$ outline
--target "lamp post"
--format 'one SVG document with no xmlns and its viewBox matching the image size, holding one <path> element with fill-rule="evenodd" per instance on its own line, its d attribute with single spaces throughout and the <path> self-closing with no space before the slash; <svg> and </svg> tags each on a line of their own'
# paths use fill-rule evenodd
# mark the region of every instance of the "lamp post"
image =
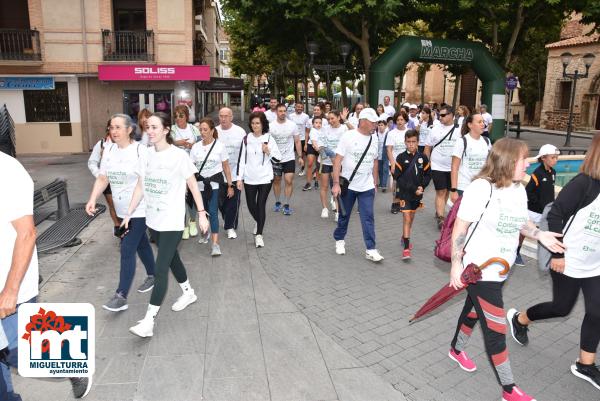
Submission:
<svg viewBox="0 0 600 401">
<path fill-rule="evenodd" d="M 590 66 L 592 65 L 595 59 L 595 55 L 591 53 L 585 54 L 582 58 L 586 69 L 585 74 L 580 74 L 578 68 L 572 73 L 567 73 L 566 70 L 573 58 L 572 53 L 566 52 L 560 55 L 563 68 L 563 72 L 562 74 L 563 78 L 570 78 L 572 82 L 570 97 L 569 114 L 566 137 L 565 147 L 571 146 L 571 136 L 573 128 L 572 123 L 573 117 L 574 99 L 575 97 L 577 80 L 581 78 L 587 78 L 588 76 Z"/>
<path fill-rule="evenodd" d="M 350 53 L 351 49 L 351 45 L 348 43 L 341 43 L 338 50 L 343 59 L 344 65 L 321 64 L 313 65 L 314 57 L 318 52 L 320 46 L 315 42 L 307 42 L 307 49 L 310 56 L 310 63 L 312 67 L 317 70 L 321 70 L 326 72 L 327 98 L 329 101 L 332 98 L 331 93 L 331 87 L 330 76 L 331 72 L 338 71 L 346 69 L 346 61 L 347 57 Z"/>
</svg>

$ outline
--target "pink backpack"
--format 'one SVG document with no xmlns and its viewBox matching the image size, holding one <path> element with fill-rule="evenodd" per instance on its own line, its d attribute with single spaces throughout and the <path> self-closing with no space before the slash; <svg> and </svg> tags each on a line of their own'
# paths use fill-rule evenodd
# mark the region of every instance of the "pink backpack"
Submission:
<svg viewBox="0 0 600 401">
<path fill-rule="evenodd" d="M 448 214 L 443 223 L 439 239 L 435 241 L 434 255 L 440 259 L 449 262 L 451 261 L 452 244 L 451 240 L 454 222 L 455 222 L 458 211 L 462 198 L 463 197 L 459 197 L 450 210 Z"/>
</svg>

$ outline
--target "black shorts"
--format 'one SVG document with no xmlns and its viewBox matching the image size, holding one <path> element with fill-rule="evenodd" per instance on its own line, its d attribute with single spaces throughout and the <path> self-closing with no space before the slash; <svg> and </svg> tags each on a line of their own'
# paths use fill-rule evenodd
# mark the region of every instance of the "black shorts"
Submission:
<svg viewBox="0 0 600 401">
<path fill-rule="evenodd" d="M 319 154 L 317 150 L 316 151 L 312 145 L 313 144 L 308 144 L 307 147 L 307 151 L 306 153 L 310 155 L 318 156 Z"/>
<path fill-rule="evenodd" d="M 304 154 L 305 156 L 307 152 L 305 150 L 304 152 L 304 147 L 306 142 L 303 138 L 301 141 L 301 147 L 303 156 Z"/>
<path fill-rule="evenodd" d="M 273 163 L 273 167 L 274 175 L 277 176 L 281 176 L 284 174 L 293 173 L 291 174 L 295 173 L 295 160 L 290 160 L 290 161 L 279 163 Z"/>
<path fill-rule="evenodd" d="M 449 190 L 451 187 L 450 171 L 442 171 L 432 170 L 431 175 L 434 185 L 435 190 L 445 190 L 443 189 Z"/>
<path fill-rule="evenodd" d="M 323 164 L 321 168 L 321 173 L 325 174 L 329 174 L 332 173 L 333 169 L 333 166 L 329 165 L 327 165 Z"/>
<path fill-rule="evenodd" d="M 111 188 L 109 183 L 108 185 L 104 191 L 103 192 L 104 195 L 112 195 L 112 193 Z"/>
<path fill-rule="evenodd" d="M 395 203 L 399 204 L 399 210 L 402 212 L 413 212 L 419 209 L 424 207 L 422 201 L 420 200 L 407 200 L 395 198 Z"/>
</svg>

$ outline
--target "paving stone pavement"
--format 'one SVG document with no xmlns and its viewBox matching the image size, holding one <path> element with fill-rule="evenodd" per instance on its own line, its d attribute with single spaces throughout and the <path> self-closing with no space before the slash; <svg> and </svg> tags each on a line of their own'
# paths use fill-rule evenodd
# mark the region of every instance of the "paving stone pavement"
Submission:
<svg viewBox="0 0 600 401">
<path fill-rule="evenodd" d="M 185 264 L 199 258 L 211 268 L 188 270 L 201 295 L 199 302 L 191 307 L 195 318 L 174 320 L 170 315 L 158 317 L 159 327 L 167 332 L 162 341 L 132 341 L 125 330 L 144 312 L 148 297 L 135 293 L 127 315 L 98 314 L 99 346 L 104 350 L 98 362 L 96 384 L 91 399 L 169 399 L 159 383 L 181 384 L 193 391 L 198 386 L 214 390 L 204 392 L 206 399 L 341 400 L 374 401 L 363 382 L 382 378 L 398 390 L 398 395 L 381 396 L 383 400 L 419 400 L 451 401 L 466 400 L 483 401 L 500 399 L 500 391 L 485 353 L 480 330 L 476 328 L 467 350 L 479 367 L 475 373 L 462 372 L 446 355 L 464 297 L 460 295 L 432 316 L 412 324 L 407 321 L 424 301 L 448 281 L 449 265 L 433 258 L 433 241 L 439 235 L 433 224 L 432 188 L 426 189 L 426 208 L 417 214 L 411 241 L 414 245 L 412 261 L 401 261 L 401 216 L 388 213 L 392 194 L 378 193 L 375 206 L 377 245 L 386 259 L 380 265 L 366 261 L 358 216 L 354 213 L 346 243 L 346 255 L 339 256 L 334 253 L 333 219 L 321 219 L 317 191 L 301 192 L 305 177 L 296 177 L 292 206 L 296 212 L 290 217 L 269 212 L 264 233 L 266 247 L 253 251 L 250 231 L 253 225 L 246 208 L 242 208 L 242 235 L 236 240 L 222 240 L 224 255 L 214 262 L 207 257 L 208 251 L 190 241 L 181 246 Z M 581 300 L 568 318 L 537 323 L 530 328 L 530 346 L 522 347 L 507 338 L 511 361 L 517 383 L 540 401 L 597 400 L 600 395 L 592 386 L 574 377 L 568 369 L 578 354 L 579 330 L 583 314 Z M 105 214 L 94 226 L 74 259 L 61 252 L 43 256 L 45 282 L 41 292 L 44 299 L 88 300 L 98 306 L 113 292 L 114 268 L 117 259 L 111 242 L 106 239 L 110 222 Z M 268 339 L 273 344 L 302 330 L 302 315 L 294 314 L 298 310 L 307 318 L 324 357 L 335 392 L 326 383 L 314 384 L 321 392 L 306 394 L 311 385 L 296 387 L 305 391 L 291 392 L 289 388 L 294 371 L 286 372 L 289 366 L 305 366 L 303 351 L 293 354 L 294 360 L 284 359 L 276 347 L 264 346 L 247 350 L 239 349 L 239 343 L 257 343 L 257 320 L 261 341 Z M 550 279 L 537 271 L 534 260 L 527 259 L 527 267 L 515 267 L 504 289 L 505 306 L 522 308 L 550 298 Z M 76 162 L 69 164 L 57 156 L 56 162 L 75 184 L 69 185 L 71 199 L 84 201 L 92 184 L 79 156 L 70 156 Z M 170 341 L 177 334 L 166 329 L 171 325 L 182 325 L 199 334 L 187 344 Z M 200 344 L 220 342 L 211 348 L 226 353 L 229 363 L 216 361 Z M 243 287 L 249 297 L 232 296 L 233 284 L 258 279 L 263 283 Z M 53 173 L 34 163 L 29 163 L 42 182 Z M 60 388 L 62 399 L 68 399 L 68 385 L 63 382 Z M 233 256 L 241 247 L 248 249 L 247 258 Z M 248 378 L 240 391 L 239 380 L 226 380 L 232 376 Z M 166 367 L 169 373 L 156 382 L 156 374 Z M 174 298 L 177 285 L 171 279 L 169 294 Z M 260 306 L 248 311 L 252 296 Z M 259 359 L 262 372 L 247 359 Z M 292 302 L 288 306 L 279 297 L 281 292 Z M 94 264 L 88 261 L 106 254 L 105 259 Z M 234 266 L 251 265 L 240 273 Z M 174 374 L 183 368 L 188 373 L 182 377 Z M 289 345 L 292 350 L 302 346 L 302 342 Z M 248 313 L 254 313 L 258 318 L 248 321 Z M 134 287 L 143 278 L 138 273 Z M 78 261 L 90 272 L 82 272 Z M 283 398 L 285 390 L 294 397 Z M 273 282 L 280 292 L 269 287 Z M 182 351 L 191 347 L 194 354 Z M 337 351 L 328 357 L 328 349 Z M 271 195 L 268 207 L 275 201 Z"/>
</svg>

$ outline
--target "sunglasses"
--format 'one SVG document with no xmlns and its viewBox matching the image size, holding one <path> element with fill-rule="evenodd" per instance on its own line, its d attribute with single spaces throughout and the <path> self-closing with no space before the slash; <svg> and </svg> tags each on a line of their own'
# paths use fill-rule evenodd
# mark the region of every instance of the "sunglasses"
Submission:
<svg viewBox="0 0 600 401">
<path fill-rule="evenodd" d="M 441 112 L 440 117 L 444 117 L 450 114 L 448 113 L 442 114 Z"/>
</svg>

